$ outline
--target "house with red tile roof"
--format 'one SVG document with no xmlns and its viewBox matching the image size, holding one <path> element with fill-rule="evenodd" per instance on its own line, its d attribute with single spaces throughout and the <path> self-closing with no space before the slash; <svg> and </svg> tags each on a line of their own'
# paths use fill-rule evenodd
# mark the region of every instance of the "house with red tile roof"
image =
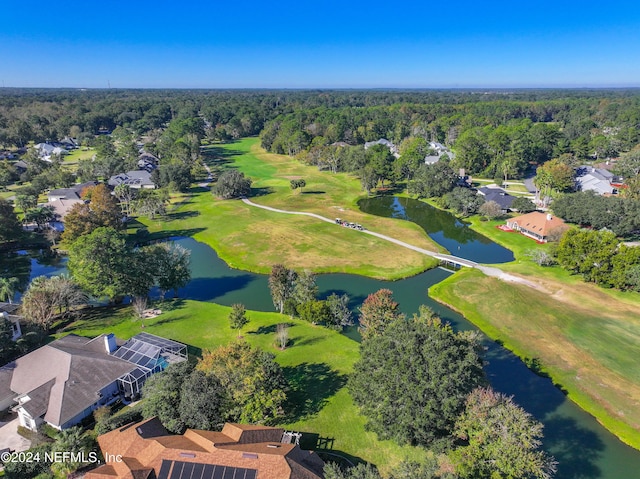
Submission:
<svg viewBox="0 0 640 479">
<path fill-rule="evenodd" d="M 536 211 L 523 215 L 508 219 L 506 222 L 507 227 L 533 239 L 540 242 L 548 242 L 550 234 L 555 234 L 560 232 L 568 227 L 562 219 L 549 214 Z"/>
<path fill-rule="evenodd" d="M 98 442 L 105 458 L 106 463 L 85 474 L 85 479 L 206 479 L 322 479 L 324 462 L 314 452 L 302 450 L 298 445 L 287 442 L 283 429 L 264 426 L 226 423 L 221 432 L 188 429 L 183 435 L 173 435 L 168 433 L 157 418 L 151 418 L 110 432 L 98 437 Z"/>
</svg>

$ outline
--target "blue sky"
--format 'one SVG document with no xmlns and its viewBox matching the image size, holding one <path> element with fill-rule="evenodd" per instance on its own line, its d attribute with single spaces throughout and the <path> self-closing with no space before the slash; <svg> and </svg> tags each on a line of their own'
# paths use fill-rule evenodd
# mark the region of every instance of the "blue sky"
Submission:
<svg viewBox="0 0 640 479">
<path fill-rule="evenodd" d="M 477 87 L 640 86 L 640 2 L 612 0 L 608 2 L 572 1 L 425 1 L 284 1 L 258 2 L 238 0 L 179 1 L 115 0 L 103 2 L 2 0 L 0 34 L 0 81 L 6 87 L 49 87 L 250 88 Z"/>
</svg>

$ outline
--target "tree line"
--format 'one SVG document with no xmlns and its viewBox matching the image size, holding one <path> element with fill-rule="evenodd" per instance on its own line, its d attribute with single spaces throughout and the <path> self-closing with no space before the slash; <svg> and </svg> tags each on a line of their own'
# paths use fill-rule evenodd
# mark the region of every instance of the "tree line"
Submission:
<svg viewBox="0 0 640 479">
<path fill-rule="evenodd" d="M 477 335 L 470 332 L 456 332 L 425 305 L 410 319 L 401 314 L 390 290 L 383 289 L 369 295 L 360 308 L 360 329 L 362 336 L 360 356 L 348 381 L 348 388 L 354 400 L 367 420 L 367 428 L 377 434 L 380 439 L 390 439 L 399 443 L 422 446 L 441 453 L 440 460 L 430 464 L 404 463 L 392 477 L 454 478 L 511 477 L 549 478 L 555 473 L 556 461 L 541 449 L 542 425 L 507 396 L 489 388 L 482 366 L 481 348 Z M 330 478 L 380 477 L 372 467 L 368 470 L 353 470 L 348 473 L 332 470 Z M 420 476 L 407 475 L 407 468 Z"/>
<path fill-rule="evenodd" d="M 577 99 L 539 99 L 529 102 L 500 100 L 478 102 L 461 95 L 459 104 L 437 103 L 409 103 L 381 106 L 330 108 L 300 108 L 291 113 L 281 115 L 266 123 L 261 135 L 262 146 L 272 152 L 291 155 L 331 156 L 331 150 L 322 150 L 337 143 L 345 143 L 353 146 L 385 138 L 399 145 L 405 138 L 420 137 L 448 145 L 456 149 L 455 168 L 465 168 L 468 173 L 492 177 L 518 177 L 532 164 L 540 164 L 567 153 L 581 162 L 591 157 L 603 158 L 631 150 L 640 140 L 637 129 L 640 119 L 637 112 L 638 98 L 598 99 L 597 97 Z"/>
</svg>

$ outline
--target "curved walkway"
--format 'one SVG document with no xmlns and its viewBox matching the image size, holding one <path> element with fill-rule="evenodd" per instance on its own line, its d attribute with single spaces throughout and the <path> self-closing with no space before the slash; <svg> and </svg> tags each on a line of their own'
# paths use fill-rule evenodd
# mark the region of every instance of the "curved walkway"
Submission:
<svg viewBox="0 0 640 479">
<path fill-rule="evenodd" d="M 418 247 L 392 237 L 368 230 L 354 230 L 377 237 L 384 240 L 412 250 L 435 258 L 441 260 L 467 267 L 475 268 L 481 271 L 488 276 L 495 277 L 504 281 L 522 284 L 541 291 L 547 292 L 543 287 L 529 280 L 509 274 L 495 267 L 485 266 L 469 260 L 452 255 L 438 253 Z M 314 213 L 284 210 L 254 203 L 245 197 L 240 198 L 246 204 L 255 207 L 278 213 L 309 216 L 335 225 L 335 221 L 320 215 Z"/>
</svg>

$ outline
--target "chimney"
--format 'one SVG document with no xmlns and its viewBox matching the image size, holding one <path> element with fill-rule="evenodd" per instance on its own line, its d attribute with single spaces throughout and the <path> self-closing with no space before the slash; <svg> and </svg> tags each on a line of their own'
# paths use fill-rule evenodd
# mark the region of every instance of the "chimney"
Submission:
<svg viewBox="0 0 640 479">
<path fill-rule="evenodd" d="M 548 220 L 546 221 L 550 221 L 552 220 L 552 216 L 551 214 L 547 214 L 546 219 Z"/>
<path fill-rule="evenodd" d="M 109 354 L 113 353 L 117 348 L 116 339 L 114 333 L 110 333 L 104 336 L 104 341 L 106 352 Z"/>
</svg>

